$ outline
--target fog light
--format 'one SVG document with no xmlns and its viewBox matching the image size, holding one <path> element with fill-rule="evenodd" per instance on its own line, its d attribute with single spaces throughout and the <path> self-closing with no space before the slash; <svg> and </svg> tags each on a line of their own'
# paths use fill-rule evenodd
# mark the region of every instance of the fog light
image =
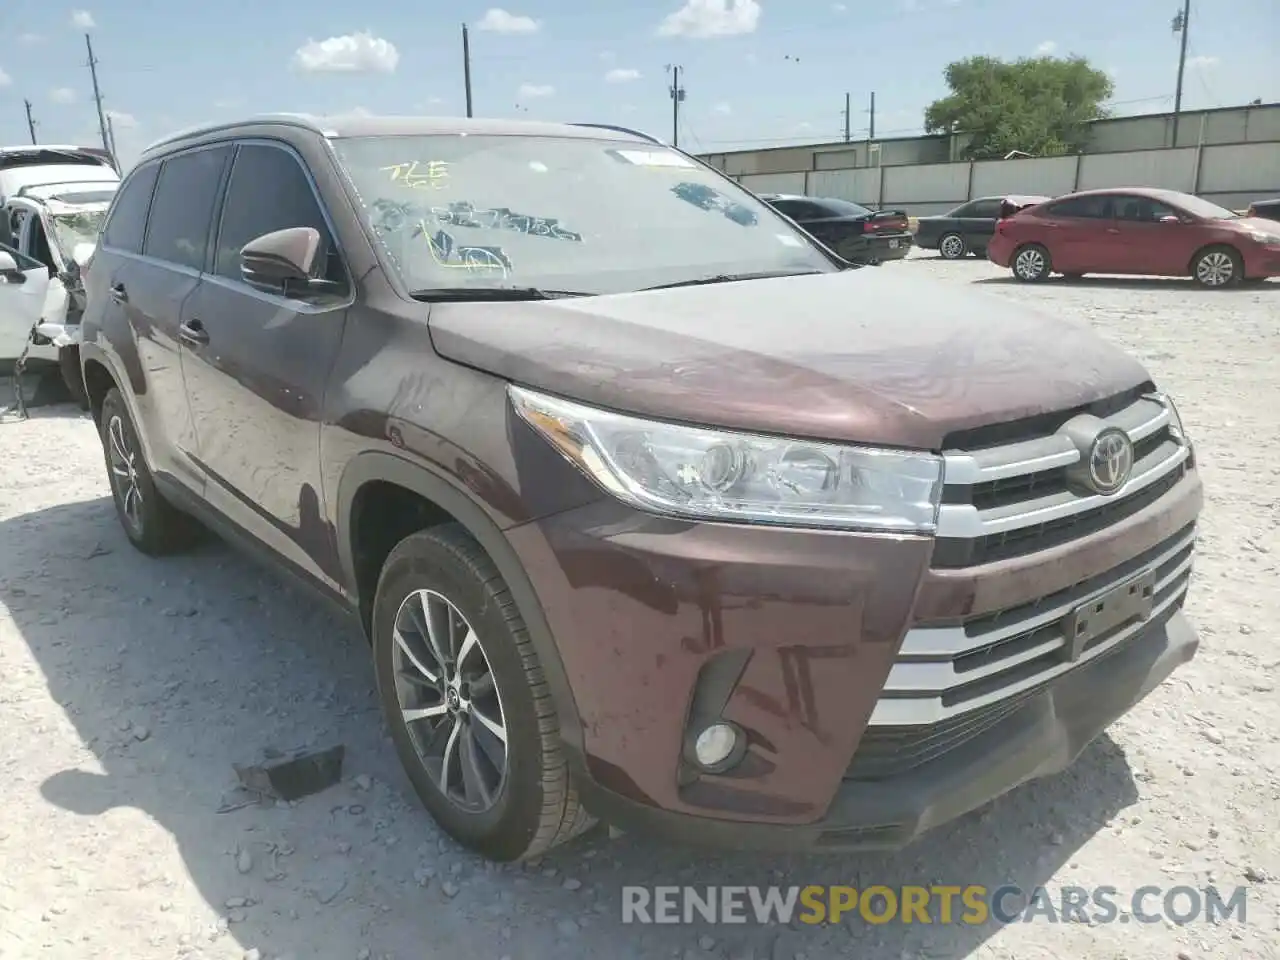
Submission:
<svg viewBox="0 0 1280 960">
<path fill-rule="evenodd" d="M 739 734 L 735 727 L 727 723 L 717 722 L 706 727 L 698 736 L 694 745 L 695 758 L 701 766 L 711 769 L 721 766 L 734 754 L 738 746 Z"/>
</svg>

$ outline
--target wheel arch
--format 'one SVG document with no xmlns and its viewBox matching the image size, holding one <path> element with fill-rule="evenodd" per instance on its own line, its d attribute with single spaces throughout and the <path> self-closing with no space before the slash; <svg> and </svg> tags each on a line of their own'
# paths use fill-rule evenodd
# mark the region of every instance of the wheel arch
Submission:
<svg viewBox="0 0 1280 960">
<path fill-rule="evenodd" d="M 358 553 L 362 507 L 372 493 L 397 491 L 418 498 L 426 510 L 414 531 L 404 527 L 404 535 L 441 523 L 456 523 L 475 539 L 497 568 L 511 592 L 537 654 L 556 707 L 562 740 L 580 757 L 583 747 L 581 723 L 569 680 L 544 611 L 524 566 L 500 527 L 474 499 L 442 475 L 426 467 L 391 454 L 375 451 L 359 454 L 344 468 L 339 484 L 336 507 L 336 536 L 339 558 L 347 583 L 351 586 L 359 621 L 367 639 L 371 640 L 371 624 L 376 575 L 370 585 L 367 571 L 362 574 L 362 559 Z"/>
</svg>

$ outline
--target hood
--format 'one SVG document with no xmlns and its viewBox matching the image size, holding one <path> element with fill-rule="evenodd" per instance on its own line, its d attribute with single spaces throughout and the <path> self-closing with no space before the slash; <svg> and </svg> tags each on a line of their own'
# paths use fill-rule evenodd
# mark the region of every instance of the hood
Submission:
<svg viewBox="0 0 1280 960">
<path fill-rule="evenodd" d="M 443 356 L 527 386 L 599 406 L 659 418 L 767 433 L 937 450 L 950 432 L 1066 409 L 1128 390 L 1149 380 L 1143 366 L 1084 326 L 1057 320 L 986 294 L 912 276 L 909 267 L 889 266 L 826 275 L 759 280 L 556 301 L 434 304 L 429 321 L 434 345 Z"/>
</svg>

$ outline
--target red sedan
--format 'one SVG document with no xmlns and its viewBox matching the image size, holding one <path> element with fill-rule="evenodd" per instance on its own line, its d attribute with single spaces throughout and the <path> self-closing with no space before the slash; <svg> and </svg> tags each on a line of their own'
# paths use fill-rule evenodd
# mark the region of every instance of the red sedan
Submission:
<svg viewBox="0 0 1280 960">
<path fill-rule="evenodd" d="M 1194 277 L 1202 286 L 1220 288 L 1245 280 L 1258 281 L 1280 275 L 1280 224 L 1261 218 L 1245 217 L 1196 196 L 1167 190 L 1128 188 L 1082 192 L 1061 197 L 1024 210 L 999 222 L 988 248 L 989 261 L 1011 269 L 1018 280 L 1028 282 L 1045 281 L 1053 272 L 1076 278 L 1088 273 Z"/>
</svg>

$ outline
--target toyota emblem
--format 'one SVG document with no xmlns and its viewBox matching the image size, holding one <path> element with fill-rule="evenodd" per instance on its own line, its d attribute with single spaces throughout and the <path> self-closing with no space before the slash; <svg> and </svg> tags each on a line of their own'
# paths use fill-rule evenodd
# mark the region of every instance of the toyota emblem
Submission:
<svg viewBox="0 0 1280 960">
<path fill-rule="evenodd" d="M 1099 433 L 1091 445 L 1088 455 L 1088 467 L 1090 484 L 1097 493 L 1104 495 L 1114 493 L 1126 484 L 1130 477 L 1134 462 L 1134 451 L 1132 442 L 1125 432 L 1117 428 L 1109 428 Z"/>
</svg>

